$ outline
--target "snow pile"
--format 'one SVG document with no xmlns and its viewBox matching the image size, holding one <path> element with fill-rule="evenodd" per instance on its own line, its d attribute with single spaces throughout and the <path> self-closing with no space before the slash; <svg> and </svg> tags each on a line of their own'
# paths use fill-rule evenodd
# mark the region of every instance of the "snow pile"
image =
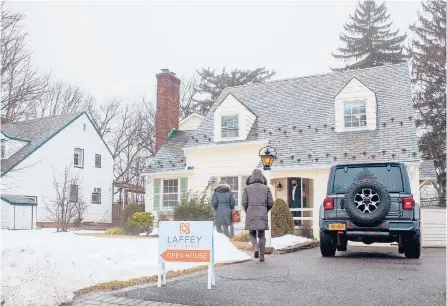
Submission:
<svg viewBox="0 0 447 306">
<path fill-rule="evenodd" d="M 279 237 L 272 238 L 272 247 L 277 250 L 283 249 L 289 247 L 299 244 L 312 241 L 309 239 L 304 237 L 292 235 L 288 234 L 290 235 L 286 235 Z"/>
<path fill-rule="evenodd" d="M 41 230 L 19 231 L 1 230 L 2 253 L 1 258 L 1 272 L 2 294 L 5 300 L 5 306 L 23 306 L 27 305 L 40 306 L 56 306 L 72 301 L 75 291 L 100 283 L 116 280 L 127 280 L 139 277 L 156 275 L 158 266 L 158 238 L 105 238 L 77 235 L 73 233 L 55 233 L 53 229 L 43 229 Z M 249 256 L 235 248 L 226 236 L 215 232 L 216 263 L 230 263 L 248 260 Z M 201 265 L 192 263 L 167 263 L 168 270 L 181 270 Z"/>
</svg>

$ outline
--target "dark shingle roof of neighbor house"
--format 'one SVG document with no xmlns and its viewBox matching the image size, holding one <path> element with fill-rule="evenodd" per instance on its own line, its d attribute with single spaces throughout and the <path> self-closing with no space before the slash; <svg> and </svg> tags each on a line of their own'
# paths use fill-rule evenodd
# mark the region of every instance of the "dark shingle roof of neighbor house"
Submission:
<svg viewBox="0 0 447 306">
<path fill-rule="evenodd" d="M 420 172 L 419 174 L 420 180 L 433 179 L 437 179 L 436 172 L 433 160 L 427 160 L 423 161 L 420 167 Z"/>
<path fill-rule="evenodd" d="M 69 114 L 42 118 L 12 123 L 2 124 L 1 131 L 5 136 L 11 139 L 23 141 L 27 143 L 24 147 L 15 153 L 7 159 L 1 159 L 1 176 L 4 175 L 15 167 L 31 154 L 66 127 L 84 114 L 88 116 L 86 112 L 78 112 Z"/>
<path fill-rule="evenodd" d="M 12 195 L 2 194 L 1 197 L 1 199 L 11 205 L 37 205 L 36 200 L 28 196 L 18 195 Z"/>
<path fill-rule="evenodd" d="M 269 139 L 272 146 L 276 148 L 278 154 L 272 168 L 297 167 L 308 168 L 338 163 L 394 161 L 419 161 L 418 139 L 416 133 L 408 63 L 397 64 L 339 73 L 333 73 L 226 88 L 220 95 L 203 121 L 195 131 L 179 132 L 172 136 L 153 159 L 145 172 L 154 173 L 185 169 L 185 159 L 182 147 L 213 145 L 213 112 L 230 93 L 247 106 L 257 117 L 246 141 L 265 139 Z M 338 133 L 334 131 L 335 121 L 334 98 L 354 77 L 374 92 L 377 99 L 377 130 Z"/>
</svg>

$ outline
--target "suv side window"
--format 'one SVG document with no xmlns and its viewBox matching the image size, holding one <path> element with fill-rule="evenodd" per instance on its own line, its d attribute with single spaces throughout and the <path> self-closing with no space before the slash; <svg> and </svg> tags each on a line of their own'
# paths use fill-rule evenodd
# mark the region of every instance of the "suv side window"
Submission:
<svg viewBox="0 0 447 306">
<path fill-rule="evenodd" d="M 392 166 L 389 172 L 386 166 L 376 166 L 372 167 L 348 167 L 347 173 L 343 168 L 339 168 L 335 170 L 335 174 L 332 193 L 336 193 L 338 194 L 343 193 L 356 181 L 367 179 L 376 180 L 380 182 L 385 185 L 389 192 L 403 192 L 403 180 L 401 170 L 398 166 Z"/>
</svg>

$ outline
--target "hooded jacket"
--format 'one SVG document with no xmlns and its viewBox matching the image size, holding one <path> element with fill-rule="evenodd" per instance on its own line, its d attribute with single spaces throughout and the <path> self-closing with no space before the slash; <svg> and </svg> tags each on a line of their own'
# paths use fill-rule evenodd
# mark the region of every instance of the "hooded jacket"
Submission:
<svg viewBox="0 0 447 306">
<path fill-rule="evenodd" d="M 212 204 L 214 208 L 216 216 L 215 217 L 215 226 L 230 226 L 232 222 L 231 216 L 231 212 L 235 205 L 235 200 L 233 194 L 229 185 L 222 182 L 215 187 L 214 192 L 212 199 Z"/>
<path fill-rule="evenodd" d="M 273 200 L 271 190 L 266 184 L 267 182 L 259 169 L 255 169 L 250 177 L 247 185 L 244 190 L 242 200 L 242 205 L 246 214 L 245 230 L 269 230 L 268 221 L 268 211 L 273 207 Z"/>
</svg>

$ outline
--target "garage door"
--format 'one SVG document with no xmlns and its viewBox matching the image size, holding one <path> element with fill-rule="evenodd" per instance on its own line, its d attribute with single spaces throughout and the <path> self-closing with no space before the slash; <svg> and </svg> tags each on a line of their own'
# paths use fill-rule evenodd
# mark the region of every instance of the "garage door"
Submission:
<svg viewBox="0 0 447 306">
<path fill-rule="evenodd" d="M 421 208 L 421 223 L 422 245 L 424 247 L 446 247 L 446 209 L 442 208 Z"/>
<path fill-rule="evenodd" d="M 33 217 L 33 206 L 23 206 L 15 205 L 13 206 L 15 211 L 14 215 L 15 225 L 15 229 L 32 229 Z"/>
</svg>

